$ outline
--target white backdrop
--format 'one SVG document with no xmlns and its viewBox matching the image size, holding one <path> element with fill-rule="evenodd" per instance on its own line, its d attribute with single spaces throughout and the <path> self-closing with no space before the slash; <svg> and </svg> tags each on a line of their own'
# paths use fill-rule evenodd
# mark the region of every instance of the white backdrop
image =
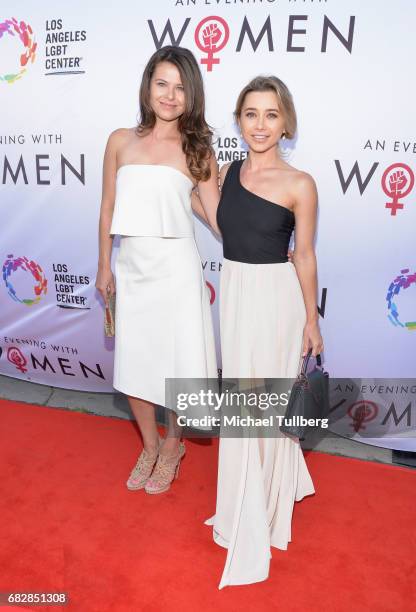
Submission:
<svg viewBox="0 0 416 612">
<path fill-rule="evenodd" d="M 416 267 L 412 237 L 416 216 L 413 176 L 416 170 L 413 112 L 415 86 L 402 64 L 415 56 L 415 39 L 407 26 L 416 19 L 416 7 L 411 0 L 397 2 L 329 0 L 325 2 L 198 0 L 144 2 L 121 0 L 115 5 L 94 0 L 87 4 L 78 0 L 58 5 L 51 0 L 3 1 L 0 16 L 0 99 L 1 255 L 3 268 L 0 290 L 0 373 L 54 386 L 97 391 L 111 391 L 113 346 L 103 335 L 103 312 L 94 287 L 97 257 L 97 226 L 100 202 L 102 157 L 107 137 L 113 129 L 135 125 L 138 106 L 138 89 L 143 67 L 158 45 L 176 43 L 190 48 L 202 64 L 207 100 L 207 117 L 218 137 L 216 148 L 220 164 L 245 154 L 231 115 L 240 89 L 255 75 L 274 73 L 286 82 L 293 94 L 299 121 L 297 138 L 286 148 L 287 161 L 313 175 L 318 185 L 320 209 L 316 249 L 319 269 L 320 323 L 325 343 L 325 365 L 334 377 L 415 378 L 416 302 Z M 203 225 L 196 220 L 197 237 L 206 277 L 216 295 L 212 306 L 216 327 L 221 245 Z M 211 53 L 201 33 L 208 24 L 220 28 L 219 49 Z M 403 433 L 408 441 L 416 425 L 413 406 L 412 420 Z M 412 398 L 404 393 L 400 413 Z"/>
</svg>

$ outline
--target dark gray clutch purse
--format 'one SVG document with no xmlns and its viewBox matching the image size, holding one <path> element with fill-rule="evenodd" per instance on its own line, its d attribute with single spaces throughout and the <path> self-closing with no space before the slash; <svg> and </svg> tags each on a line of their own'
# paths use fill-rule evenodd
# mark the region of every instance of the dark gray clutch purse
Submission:
<svg viewBox="0 0 416 612">
<path fill-rule="evenodd" d="M 307 368 L 309 360 L 312 354 L 311 348 L 303 360 L 301 370 L 293 385 L 290 396 L 284 419 L 282 424 L 279 428 L 281 432 L 303 439 L 308 429 L 314 427 L 306 424 L 301 424 L 301 419 L 296 417 L 304 417 L 304 419 L 309 419 L 326 418 L 329 412 L 329 374 L 323 370 L 320 355 L 316 356 L 316 364 L 314 368 L 311 372 L 307 373 Z"/>
</svg>

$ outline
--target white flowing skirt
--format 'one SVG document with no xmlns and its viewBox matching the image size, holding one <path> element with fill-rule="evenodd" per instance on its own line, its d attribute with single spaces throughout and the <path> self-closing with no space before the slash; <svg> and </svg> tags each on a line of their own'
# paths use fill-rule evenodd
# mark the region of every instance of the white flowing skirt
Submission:
<svg viewBox="0 0 416 612">
<path fill-rule="evenodd" d="M 264 580 L 269 576 L 270 546 L 285 550 L 291 539 L 291 524 L 294 502 L 315 492 L 298 439 L 282 435 L 278 438 L 220 438 L 216 514 L 205 523 L 213 526 L 213 536 L 216 543 L 228 549 L 226 561 L 219 588 L 229 585 L 248 584 Z M 302 293 L 294 265 L 290 262 L 278 264 L 245 264 L 224 259 L 221 275 L 220 300 L 221 345 L 223 365 L 223 378 L 296 378 L 301 364 L 302 338 L 306 315 Z"/>
<path fill-rule="evenodd" d="M 211 311 L 209 300 L 209 292 L 204 279 L 200 257 L 193 237 L 174 238 L 122 236 L 115 267 L 116 287 L 116 321 L 113 387 L 124 393 L 165 407 L 165 378 L 217 378 L 216 356 Z"/>
</svg>

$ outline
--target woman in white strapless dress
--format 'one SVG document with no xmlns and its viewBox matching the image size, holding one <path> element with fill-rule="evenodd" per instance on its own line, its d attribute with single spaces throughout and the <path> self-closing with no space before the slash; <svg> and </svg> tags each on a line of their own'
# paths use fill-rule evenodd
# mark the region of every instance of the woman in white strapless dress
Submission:
<svg viewBox="0 0 416 612">
<path fill-rule="evenodd" d="M 218 167 L 211 148 L 211 133 L 204 119 L 204 96 L 202 80 L 197 62 L 189 50 L 178 47 L 164 47 L 154 54 L 144 70 L 140 93 L 141 122 L 137 128 L 116 130 L 109 138 L 104 159 L 103 195 L 100 220 L 100 259 L 96 285 L 106 300 L 109 293 L 116 293 L 116 311 L 114 373 L 114 387 L 126 394 L 142 435 L 144 448 L 126 484 L 130 490 L 145 488 L 147 493 L 161 493 L 169 488 L 185 451 L 174 414 L 170 412 L 170 431 L 164 440 L 159 438 L 155 416 L 155 405 L 166 406 L 165 378 L 217 378 L 216 358 L 208 289 L 205 284 L 200 257 L 195 243 L 192 206 L 201 213 L 201 202 L 191 195 L 196 184 L 201 200 L 217 195 Z M 113 234 L 121 235 L 120 247 L 115 266 L 115 284 L 110 265 Z"/>
</svg>

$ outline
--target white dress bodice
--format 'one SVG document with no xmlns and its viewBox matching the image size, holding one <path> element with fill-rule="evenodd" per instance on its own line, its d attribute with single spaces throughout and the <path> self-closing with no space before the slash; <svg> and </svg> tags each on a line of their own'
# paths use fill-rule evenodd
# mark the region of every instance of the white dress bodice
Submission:
<svg viewBox="0 0 416 612">
<path fill-rule="evenodd" d="M 115 202 L 110 234 L 115 234 L 131 236 L 184 237 L 194 237 L 194 227 L 191 203 L 191 192 L 193 188 L 193 182 L 184 173 L 170 166 L 151 164 L 128 164 L 120 167 L 117 172 Z"/>
</svg>

